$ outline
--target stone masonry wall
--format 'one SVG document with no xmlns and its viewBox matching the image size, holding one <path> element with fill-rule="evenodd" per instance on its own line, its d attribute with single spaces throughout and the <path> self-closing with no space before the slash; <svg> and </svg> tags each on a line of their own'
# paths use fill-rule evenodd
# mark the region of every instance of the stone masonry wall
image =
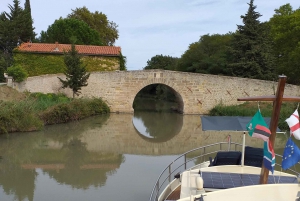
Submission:
<svg viewBox="0 0 300 201">
<path fill-rule="evenodd" d="M 90 76 L 87 87 L 83 87 L 81 96 L 94 97 L 101 97 L 107 102 L 110 107 L 112 112 L 133 112 L 132 104 L 137 93 L 147 85 L 156 84 L 164 84 L 174 89 L 182 100 L 183 104 L 183 112 L 186 114 L 205 114 L 216 105 L 220 103 L 227 105 L 240 104 L 237 98 L 252 96 L 273 95 L 277 87 L 277 82 L 259 80 L 244 78 L 192 73 L 160 70 L 141 70 L 137 71 L 125 71 L 103 72 L 93 72 Z M 19 84 L 14 84 L 15 88 L 20 91 L 24 91 L 50 93 L 65 93 L 70 97 L 72 94 L 70 89 L 61 89 L 61 84 L 57 77 L 65 78 L 63 74 L 49 75 L 30 77 L 25 81 Z M 284 94 L 287 95 L 299 96 L 300 92 L 299 86 L 291 85 L 286 85 Z"/>
</svg>

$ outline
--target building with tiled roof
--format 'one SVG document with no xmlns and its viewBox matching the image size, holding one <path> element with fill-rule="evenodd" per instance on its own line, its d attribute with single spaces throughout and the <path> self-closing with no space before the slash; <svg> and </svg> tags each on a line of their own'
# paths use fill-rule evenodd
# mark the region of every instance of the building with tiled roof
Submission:
<svg viewBox="0 0 300 201">
<path fill-rule="evenodd" d="M 53 44 L 41 43 L 22 43 L 18 48 L 17 46 L 17 50 L 23 52 L 38 53 L 59 54 L 63 54 L 71 49 L 71 45 L 69 44 L 61 44 L 57 43 Z M 120 54 L 121 49 L 120 47 L 110 46 L 102 46 L 82 45 L 75 45 L 75 49 L 77 50 L 80 55 L 99 56 L 119 56 Z"/>
<path fill-rule="evenodd" d="M 14 50 L 14 60 L 16 64 L 20 64 L 28 72 L 29 76 L 33 76 L 45 74 L 51 74 L 62 73 L 64 70 L 64 54 L 70 50 L 71 46 L 70 44 L 48 43 L 23 43 Z M 86 65 L 87 71 L 109 71 L 120 70 L 120 56 L 121 48 L 113 46 L 104 46 L 82 45 L 75 45 L 75 48 L 79 55 L 81 55 L 83 64 Z"/>
</svg>

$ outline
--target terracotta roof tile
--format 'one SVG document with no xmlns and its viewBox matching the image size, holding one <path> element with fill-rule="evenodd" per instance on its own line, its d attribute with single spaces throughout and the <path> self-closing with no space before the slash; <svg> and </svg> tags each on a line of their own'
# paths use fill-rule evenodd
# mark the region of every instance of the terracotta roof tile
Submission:
<svg viewBox="0 0 300 201">
<path fill-rule="evenodd" d="M 63 54 L 65 50 L 66 51 L 70 50 L 71 46 L 70 44 L 61 44 L 57 43 L 53 44 L 43 43 L 22 43 L 19 47 L 15 48 L 19 51 L 23 52 L 42 53 L 50 53 Z M 96 55 L 115 56 L 119 56 L 121 49 L 120 47 L 112 46 L 102 46 L 82 45 L 75 45 L 76 49 L 77 50 L 79 54 L 88 55 Z"/>
</svg>

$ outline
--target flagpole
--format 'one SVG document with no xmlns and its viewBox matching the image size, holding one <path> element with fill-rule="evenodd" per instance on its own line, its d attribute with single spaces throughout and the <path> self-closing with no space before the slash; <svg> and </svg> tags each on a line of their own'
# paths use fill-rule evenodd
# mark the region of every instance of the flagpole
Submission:
<svg viewBox="0 0 300 201">
<path fill-rule="evenodd" d="M 272 146 L 274 147 L 275 143 L 277 124 L 278 126 L 279 117 L 282 101 L 300 101 L 300 97 L 290 96 L 283 96 L 286 80 L 286 76 L 282 75 L 283 76 L 279 76 L 279 80 L 276 95 L 274 96 L 263 96 L 255 97 L 239 98 L 236 100 L 241 101 L 273 101 L 273 109 L 271 118 L 270 127 L 271 135 L 269 139 Z M 263 163 L 260 178 L 260 183 L 265 185 L 268 181 L 269 170 L 265 168 Z"/>
<path fill-rule="evenodd" d="M 245 135 L 246 137 L 246 133 L 244 130 L 243 137 L 242 152 L 242 156 L 241 165 L 243 168 L 244 164 L 245 150 L 245 137 L 246 139 Z"/>
<path fill-rule="evenodd" d="M 271 118 L 270 125 L 271 136 L 269 137 L 269 141 L 274 149 L 275 144 L 276 132 L 280 114 L 281 107 L 283 99 L 284 90 L 287 77 L 285 76 L 279 76 L 279 80 L 277 89 L 275 101 L 273 103 L 273 109 Z M 268 182 L 268 180 L 269 170 L 264 167 L 264 163 L 262 166 L 260 178 L 260 184 L 267 184 Z"/>
</svg>

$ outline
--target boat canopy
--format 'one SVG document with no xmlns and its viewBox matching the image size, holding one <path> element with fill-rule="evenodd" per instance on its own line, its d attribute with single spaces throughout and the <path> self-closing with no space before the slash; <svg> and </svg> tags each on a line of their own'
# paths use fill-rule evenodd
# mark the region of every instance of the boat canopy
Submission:
<svg viewBox="0 0 300 201">
<path fill-rule="evenodd" d="M 246 125 L 251 121 L 252 117 L 236 116 L 235 116 L 200 116 L 202 125 L 202 130 L 205 131 L 211 130 L 218 131 L 223 131 L 227 130 L 234 131 L 247 131 L 246 126 Z M 271 118 L 267 117 L 263 118 L 269 127 Z M 277 128 L 277 132 L 281 132 L 279 128 Z"/>
</svg>

